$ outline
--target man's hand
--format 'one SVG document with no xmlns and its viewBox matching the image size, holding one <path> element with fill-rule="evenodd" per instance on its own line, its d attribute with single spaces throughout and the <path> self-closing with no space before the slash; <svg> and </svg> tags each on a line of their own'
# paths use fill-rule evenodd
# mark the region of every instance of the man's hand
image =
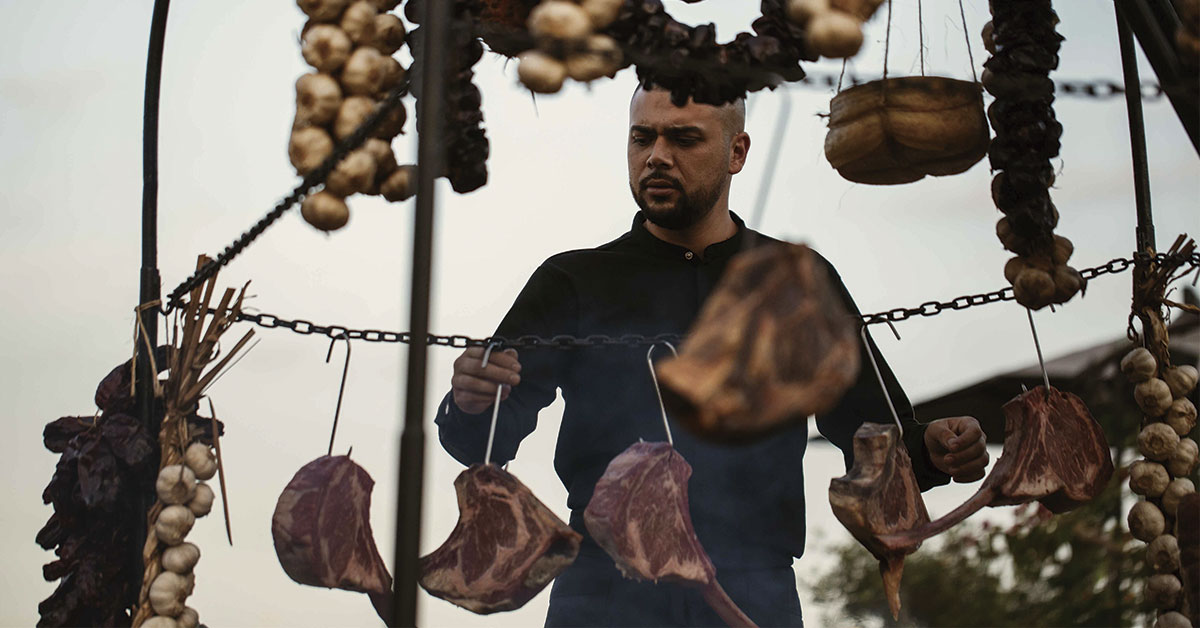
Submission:
<svg viewBox="0 0 1200 628">
<path fill-rule="evenodd" d="M 936 420 L 928 425 L 924 434 L 924 443 L 930 458 L 936 468 L 950 475 L 955 482 L 964 483 L 973 482 L 983 478 L 989 458 L 986 448 L 985 436 L 977 420 L 972 417 L 955 417 Z"/>
<path fill-rule="evenodd" d="M 519 383 L 521 366 L 517 358 L 517 352 L 513 349 L 491 353 L 486 367 L 481 366 L 485 348 L 479 347 L 469 347 L 453 362 L 452 393 L 454 403 L 463 411 L 469 414 L 478 414 L 489 408 L 494 403 L 497 386 L 503 386 L 501 400 L 506 399 L 510 393 L 511 387 Z"/>
</svg>

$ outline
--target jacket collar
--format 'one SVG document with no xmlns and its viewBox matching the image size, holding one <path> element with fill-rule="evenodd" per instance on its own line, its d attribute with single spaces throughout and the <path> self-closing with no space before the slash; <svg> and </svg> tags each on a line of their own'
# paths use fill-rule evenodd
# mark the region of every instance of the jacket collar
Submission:
<svg viewBox="0 0 1200 628">
<path fill-rule="evenodd" d="M 652 234 L 645 226 L 646 217 L 641 210 L 634 215 L 631 231 L 632 240 L 649 252 L 659 256 L 675 259 L 683 259 L 688 249 L 660 239 Z M 760 234 L 747 228 L 743 220 L 735 213 L 730 210 L 730 215 L 737 228 L 736 234 L 727 239 L 708 246 L 703 253 L 704 261 L 726 260 L 739 252 L 742 248 L 743 238 L 759 238 Z"/>
</svg>

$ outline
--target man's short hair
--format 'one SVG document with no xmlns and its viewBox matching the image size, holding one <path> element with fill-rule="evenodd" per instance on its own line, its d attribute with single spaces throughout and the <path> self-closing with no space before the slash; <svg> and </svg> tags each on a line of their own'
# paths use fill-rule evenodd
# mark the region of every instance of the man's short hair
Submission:
<svg viewBox="0 0 1200 628">
<path fill-rule="evenodd" d="M 735 135 L 745 130 L 746 109 L 745 98 L 741 97 L 732 102 L 717 106 L 727 141 Z M 639 91 L 662 90 L 657 85 L 648 87 L 640 81 L 631 96 L 631 104 Z"/>
</svg>

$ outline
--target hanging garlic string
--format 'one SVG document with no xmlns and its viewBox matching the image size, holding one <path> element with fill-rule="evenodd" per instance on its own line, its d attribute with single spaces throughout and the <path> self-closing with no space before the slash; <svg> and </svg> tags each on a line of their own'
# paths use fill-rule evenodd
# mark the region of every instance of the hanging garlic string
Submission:
<svg viewBox="0 0 1200 628">
<path fill-rule="evenodd" d="M 647 362 L 659 404 L 668 443 L 673 447 L 673 440 L 659 384 L 657 378 L 652 359 L 652 354 L 657 345 L 651 345 L 647 352 Z M 678 355 L 676 349 L 670 342 L 663 342 L 672 352 L 677 357 Z"/>
</svg>

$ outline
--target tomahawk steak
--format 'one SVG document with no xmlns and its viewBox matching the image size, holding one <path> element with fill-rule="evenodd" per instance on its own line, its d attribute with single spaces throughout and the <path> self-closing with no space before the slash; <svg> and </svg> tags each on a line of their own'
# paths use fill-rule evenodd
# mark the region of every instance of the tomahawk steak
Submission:
<svg viewBox="0 0 1200 628">
<path fill-rule="evenodd" d="M 854 464 L 845 476 L 831 480 L 829 495 L 832 511 L 838 519 L 880 562 L 879 567 L 893 618 L 898 618 L 900 606 L 899 587 L 905 555 L 914 552 L 920 544 L 897 550 L 889 550 L 878 540 L 881 535 L 910 529 L 928 522 L 929 517 L 920 493 L 909 456 L 901 441 L 899 429 L 893 425 L 865 423 L 856 431 L 853 442 Z"/>
<path fill-rule="evenodd" d="M 460 517 L 450 536 L 437 550 L 420 560 L 420 584 L 431 594 L 479 614 L 510 610 L 521 607 L 572 562 L 577 556 L 582 536 L 563 522 L 513 476 L 494 464 L 476 464 L 463 471 L 455 481 Z"/>
</svg>

